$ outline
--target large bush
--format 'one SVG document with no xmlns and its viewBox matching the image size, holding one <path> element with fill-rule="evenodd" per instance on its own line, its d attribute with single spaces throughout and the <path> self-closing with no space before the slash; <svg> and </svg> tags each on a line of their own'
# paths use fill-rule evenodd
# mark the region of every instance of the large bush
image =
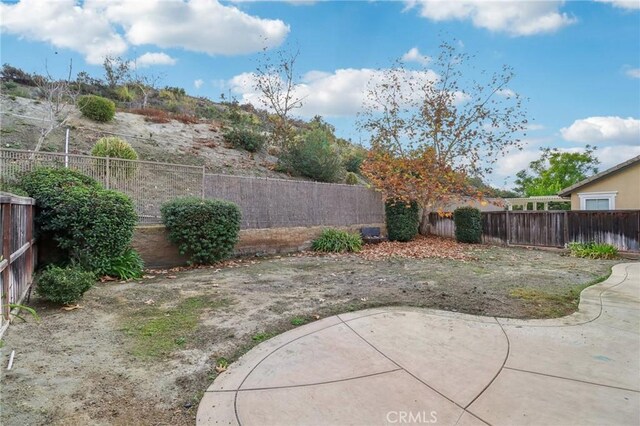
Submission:
<svg viewBox="0 0 640 426">
<path fill-rule="evenodd" d="M 390 241 L 397 241 L 406 242 L 412 240 L 418 234 L 419 222 L 419 209 L 416 202 L 406 203 L 399 201 L 388 201 L 385 205 L 386 222 L 388 237 Z"/>
<path fill-rule="evenodd" d="M 189 256 L 189 262 L 193 264 L 211 264 L 230 256 L 239 237 L 241 214 L 239 207 L 232 203 L 220 200 L 204 200 L 194 197 L 178 198 L 165 204 L 161 208 L 162 220 L 167 229 L 169 240 L 177 246 L 180 253 Z"/>
<path fill-rule="evenodd" d="M 113 119 L 115 115 L 115 105 L 113 101 L 96 95 L 88 95 L 80 97 L 78 101 L 78 107 L 84 116 L 95 121 L 102 122 L 107 122 Z"/>
<path fill-rule="evenodd" d="M 131 199 L 122 193 L 103 189 L 101 185 L 94 180 L 75 171 L 65 169 L 39 168 L 24 175 L 20 185 L 30 196 L 36 199 L 37 207 L 35 222 L 39 238 L 53 240 L 69 261 L 76 262 L 88 270 L 102 274 L 111 265 L 111 260 L 123 254 L 128 247 L 132 239 L 137 216 Z"/>
<path fill-rule="evenodd" d="M 98 140 L 92 149 L 91 155 L 99 157 L 108 157 L 132 160 L 138 160 L 138 155 L 134 148 L 124 139 L 117 137 L 103 137 Z"/>
<path fill-rule="evenodd" d="M 236 148 L 244 149 L 250 152 L 256 152 L 262 149 L 265 143 L 265 137 L 258 132 L 245 127 L 236 127 L 224 133 L 225 140 Z"/>
<path fill-rule="evenodd" d="M 454 212 L 453 217 L 455 225 L 455 237 L 458 242 L 469 243 L 480 243 L 482 234 L 482 217 L 479 209 L 471 207 L 459 207 Z"/>
<path fill-rule="evenodd" d="M 318 129 L 307 132 L 302 139 L 287 148 L 286 152 L 281 156 L 280 160 L 285 168 L 294 173 L 311 178 L 317 181 L 326 182 L 339 182 L 344 173 L 341 157 L 338 150 L 331 142 L 326 132 Z"/>
<path fill-rule="evenodd" d="M 92 287 L 96 279 L 95 275 L 77 266 L 69 266 L 64 268 L 51 265 L 38 274 L 36 278 L 36 292 L 45 299 L 55 303 L 64 304 L 69 304 L 75 302 L 81 298 L 84 293 Z"/>
<path fill-rule="evenodd" d="M 357 233 L 353 233 L 336 229 L 324 229 L 320 236 L 312 242 L 312 248 L 314 251 L 327 252 L 359 252 L 362 248 L 363 243 L 361 235 Z"/>
</svg>

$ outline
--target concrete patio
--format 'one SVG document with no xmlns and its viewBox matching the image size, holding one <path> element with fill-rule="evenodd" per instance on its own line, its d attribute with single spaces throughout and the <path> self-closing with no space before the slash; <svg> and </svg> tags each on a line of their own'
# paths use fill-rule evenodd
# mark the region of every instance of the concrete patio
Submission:
<svg viewBox="0 0 640 426">
<path fill-rule="evenodd" d="M 261 344 L 246 354 L 215 380 L 200 402 L 197 425 L 358 425 L 434 423 L 444 425 L 565 425 L 640 424 L 640 263 L 615 265 L 609 279 L 582 292 L 579 312 L 563 318 L 548 320 L 517 320 L 476 316 L 413 308 L 390 308 L 361 311 L 327 318 L 290 331 Z"/>
</svg>

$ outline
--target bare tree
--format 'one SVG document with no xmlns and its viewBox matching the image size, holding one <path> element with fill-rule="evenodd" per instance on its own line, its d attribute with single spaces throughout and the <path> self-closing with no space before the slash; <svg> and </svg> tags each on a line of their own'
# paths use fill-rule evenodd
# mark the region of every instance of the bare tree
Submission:
<svg viewBox="0 0 640 426">
<path fill-rule="evenodd" d="M 299 55 L 299 51 L 280 50 L 269 56 L 265 49 L 255 74 L 255 89 L 261 94 L 260 101 L 266 109 L 273 111 L 274 115 L 270 117 L 272 128 L 272 137 L 274 142 L 281 147 L 287 147 L 291 142 L 295 133 L 290 119 L 292 111 L 302 107 L 303 98 L 296 93 L 297 84 L 295 71 L 296 61 Z"/>
<path fill-rule="evenodd" d="M 411 70 L 399 61 L 394 67 L 383 71 L 371 82 L 364 111 L 360 118 L 360 127 L 371 134 L 372 154 L 365 164 L 364 169 L 370 180 L 380 182 L 388 197 L 417 200 L 425 207 L 454 192 L 469 192 L 463 183 L 465 176 L 482 177 L 490 173 L 494 164 L 510 148 L 520 148 L 520 140 L 528 122 L 522 105 L 523 99 L 509 87 L 514 77 L 514 71 L 506 65 L 490 76 L 482 70 L 478 75 L 489 77 L 481 83 L 473 79 L 474 69 L 467 54 L 457 51 L 455 45 L 444 42 L 440 47 L 440 53 L 429 69 Z M 392 168 L 392 164 L 403 165 Z"/>
<path fill-rule="evenodd" d="M 40 136 L 34 151 L 38 151 L 41 147 L 46 137 L 54 130 L 64 125 L 68 119 L 72 110 L 80 93 L 80 89 L 79 85 L 74 85 L 72 80 L 73 66 L 72 60 L 69 61 L 68 73 L 65 79 L 57 79 L 52 76 L 49 71 L 47 62 L 45 60 L 45 76 L 38 75 L 34 77 L 34 81 L 38 90 L 39 95 L 43 100 L 46 107 L 47 116 L 43 121 L 48 123 L 47 127 L 42 127 Z"/>
<path fill-rule="evenodd" d="M 131 62 L 124 60 L 120 57 L 106 56 L 103 62 L 103 66 L 105 73 L 105 79 L 110 88 L 114 88 L 130 79 L 131 69 Z"/>
</svg>

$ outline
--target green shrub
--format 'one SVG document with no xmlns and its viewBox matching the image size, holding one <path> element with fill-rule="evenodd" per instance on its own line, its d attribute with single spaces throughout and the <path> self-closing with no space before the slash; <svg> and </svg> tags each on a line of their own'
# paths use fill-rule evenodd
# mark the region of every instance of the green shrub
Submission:
<svg viewBox="0 0 640 426">
<path fill-rule="evenodd" d="M 131 248 L 127 248 L 121 255 L 110 260 L 110 263 L 107 268 L 103 271 L 104 275 L 107 275 L 125 280 L 139 278 L 143 275 L 144 263 L 138 252 Z"/>
<path fill-rule="evenodd" d="M 572 256 L 581 258 L 602 259 L 615 259 L 619 257 L 619 253 L 617 248 L 611 244 L 591 242 L 586 243 L 572 242 L 567 244 Z"/>
<path fill-rule="evenodd" d="M 295 143 L 284 152 L 280 158 L 280 160 L 285 168 L 294 173 L 311 178 L 317 181 L 326 182 L 339 182 L 344 173 L 342 162 L 338 149 L 331 143 L 328 134 L 322 130 L 313 130 L 306 133 L 303 138 Z"/>
<path fill-rule="evenodd" d="M 312 242 L 312 248 L 314 251 L 327 252 L 359 252 L 362 248 L 363 243 L 360 234 L 334 229 L 324 229 L 318 238 Z"/>
<path fill-rule="evenodd" d="M 262 134 L 244 127 L 236 127 L 224 133 L 225 140 L 236 148 L 244 149 L 250 152 L 256 152 L 262 149 L 265 143 L 265 138 Z"/>
<path fill-rule="evenodd" d="M 55 303 L 64 304 L 69 304 L 75 302 L 81 298 L 84 293 L 94 285 L 96 278 L 94 274 L 83 269 L 77 266 L 69 266 L 64 268 L 50 265 L 36 276 L 36 293 L 45 299 Z"/>
<path fill-rule="evenodd" d="M 344 165 L 345 169 L 349 172 L 356 173 L 360 173 L 360 168 L 365 158 L 366 152 L 361 149 L 355 149 L 346 156 L 344 160 Z"/>
<path fill-rule="evenodd" d="M 102 274 L 109 267 L 111 260 L 123 254 L 130 244 L 137 219 L 136 213 L 131 199 L 122 193 L 103 189 L 96 181 L 75 171 L 67 169 L 39 168 L 25 174 L 22 178 L 20 185 L 30 196 L 36 199 L 37 205 L 35 220 L 37 234 L 41 238 L 53 240 L 69 261 L 76 262 L 88 270 Z"/>
<path fill-rule="evenodd" d="M 138 155 L 134 148 L 124 139 L 117 137 L 103 137 L 98 140 L 92 149 L 91 155 L 99 157 L 108 157 L 132 160 L 138 160 Z"/>
<path fill-rule="evenodd" d="M 458 242 L 469 243 L 480 243 L 482 235 L 482 217 L 479 209 L 471 207 L 459 207 L 454 212 L 453 217 L 455 225 L 455 237 Z"/>
<path fill-rule="evenodd" d="M 351 185 L 355 185 L 359 183 L 359 182 L 358 178 L 356 174 L 352 172 L 347 172 L 345 180 L 345 183 Z"/>
<path fill-rule="evenodd" d="M 120 86 L 120 87 L 115 88 L 114 93 L 117 99 L 123 102 L 129 102 L 133 101 L 134 97 L 134 94 L 130 91 L 128 86 Z"/>
<path fill-rule="evenodd" d="M 241 217 L 241 212 L 238 206 L 232 203 L 220 200 L 204 200 L 194 197 L 178 198 L 165 204 L 161 208 L 162 220 L 167 229 L 169 240 L 177 246 L 180 253 L 189 256 L 189 263 L 198 264 L 210 264 L 221 260 L 231 255 L 234 247 L 238 240 Z"/>
<path fill-rule="evenodd" d="M 411 240 L 417 235 L 420 221 L 419 216 L 419 209 L 416 202 L 406 203 L 399 201 L 388 201 L 385 205 L 386 222 L 388 237 L 390 241 L 397 241 L 406 242 Z"/>
<path fill-rule="evenodd" d="M 107 122 L 113 119 L 115 115 L 115 105 L 113 101 L 96 95 L 88 95 L 80 97 L 78 101 L 78 107 L 84 116 L 95 121 L 102 122 Z"/>
</svg>

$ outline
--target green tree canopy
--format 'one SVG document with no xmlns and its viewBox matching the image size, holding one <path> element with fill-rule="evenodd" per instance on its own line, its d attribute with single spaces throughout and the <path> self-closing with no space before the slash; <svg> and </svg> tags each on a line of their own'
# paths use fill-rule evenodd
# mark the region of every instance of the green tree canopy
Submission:
<svg viewBox="0 0 640 426">
<path fill-rule="evenodd" d="M 541 148 L 541 157 L 537 160 L 530 162 L 528 170 L 522 170 L 516 174 L 515 189 L 518 193 L 528 197 L 533 196 L 555 195 L 560 191 L 598 172 L 599 161 L 594 155 L 595 148 L 587 145 L 584 152 L 561 152 L 556 148 Z"/>
</svg>

